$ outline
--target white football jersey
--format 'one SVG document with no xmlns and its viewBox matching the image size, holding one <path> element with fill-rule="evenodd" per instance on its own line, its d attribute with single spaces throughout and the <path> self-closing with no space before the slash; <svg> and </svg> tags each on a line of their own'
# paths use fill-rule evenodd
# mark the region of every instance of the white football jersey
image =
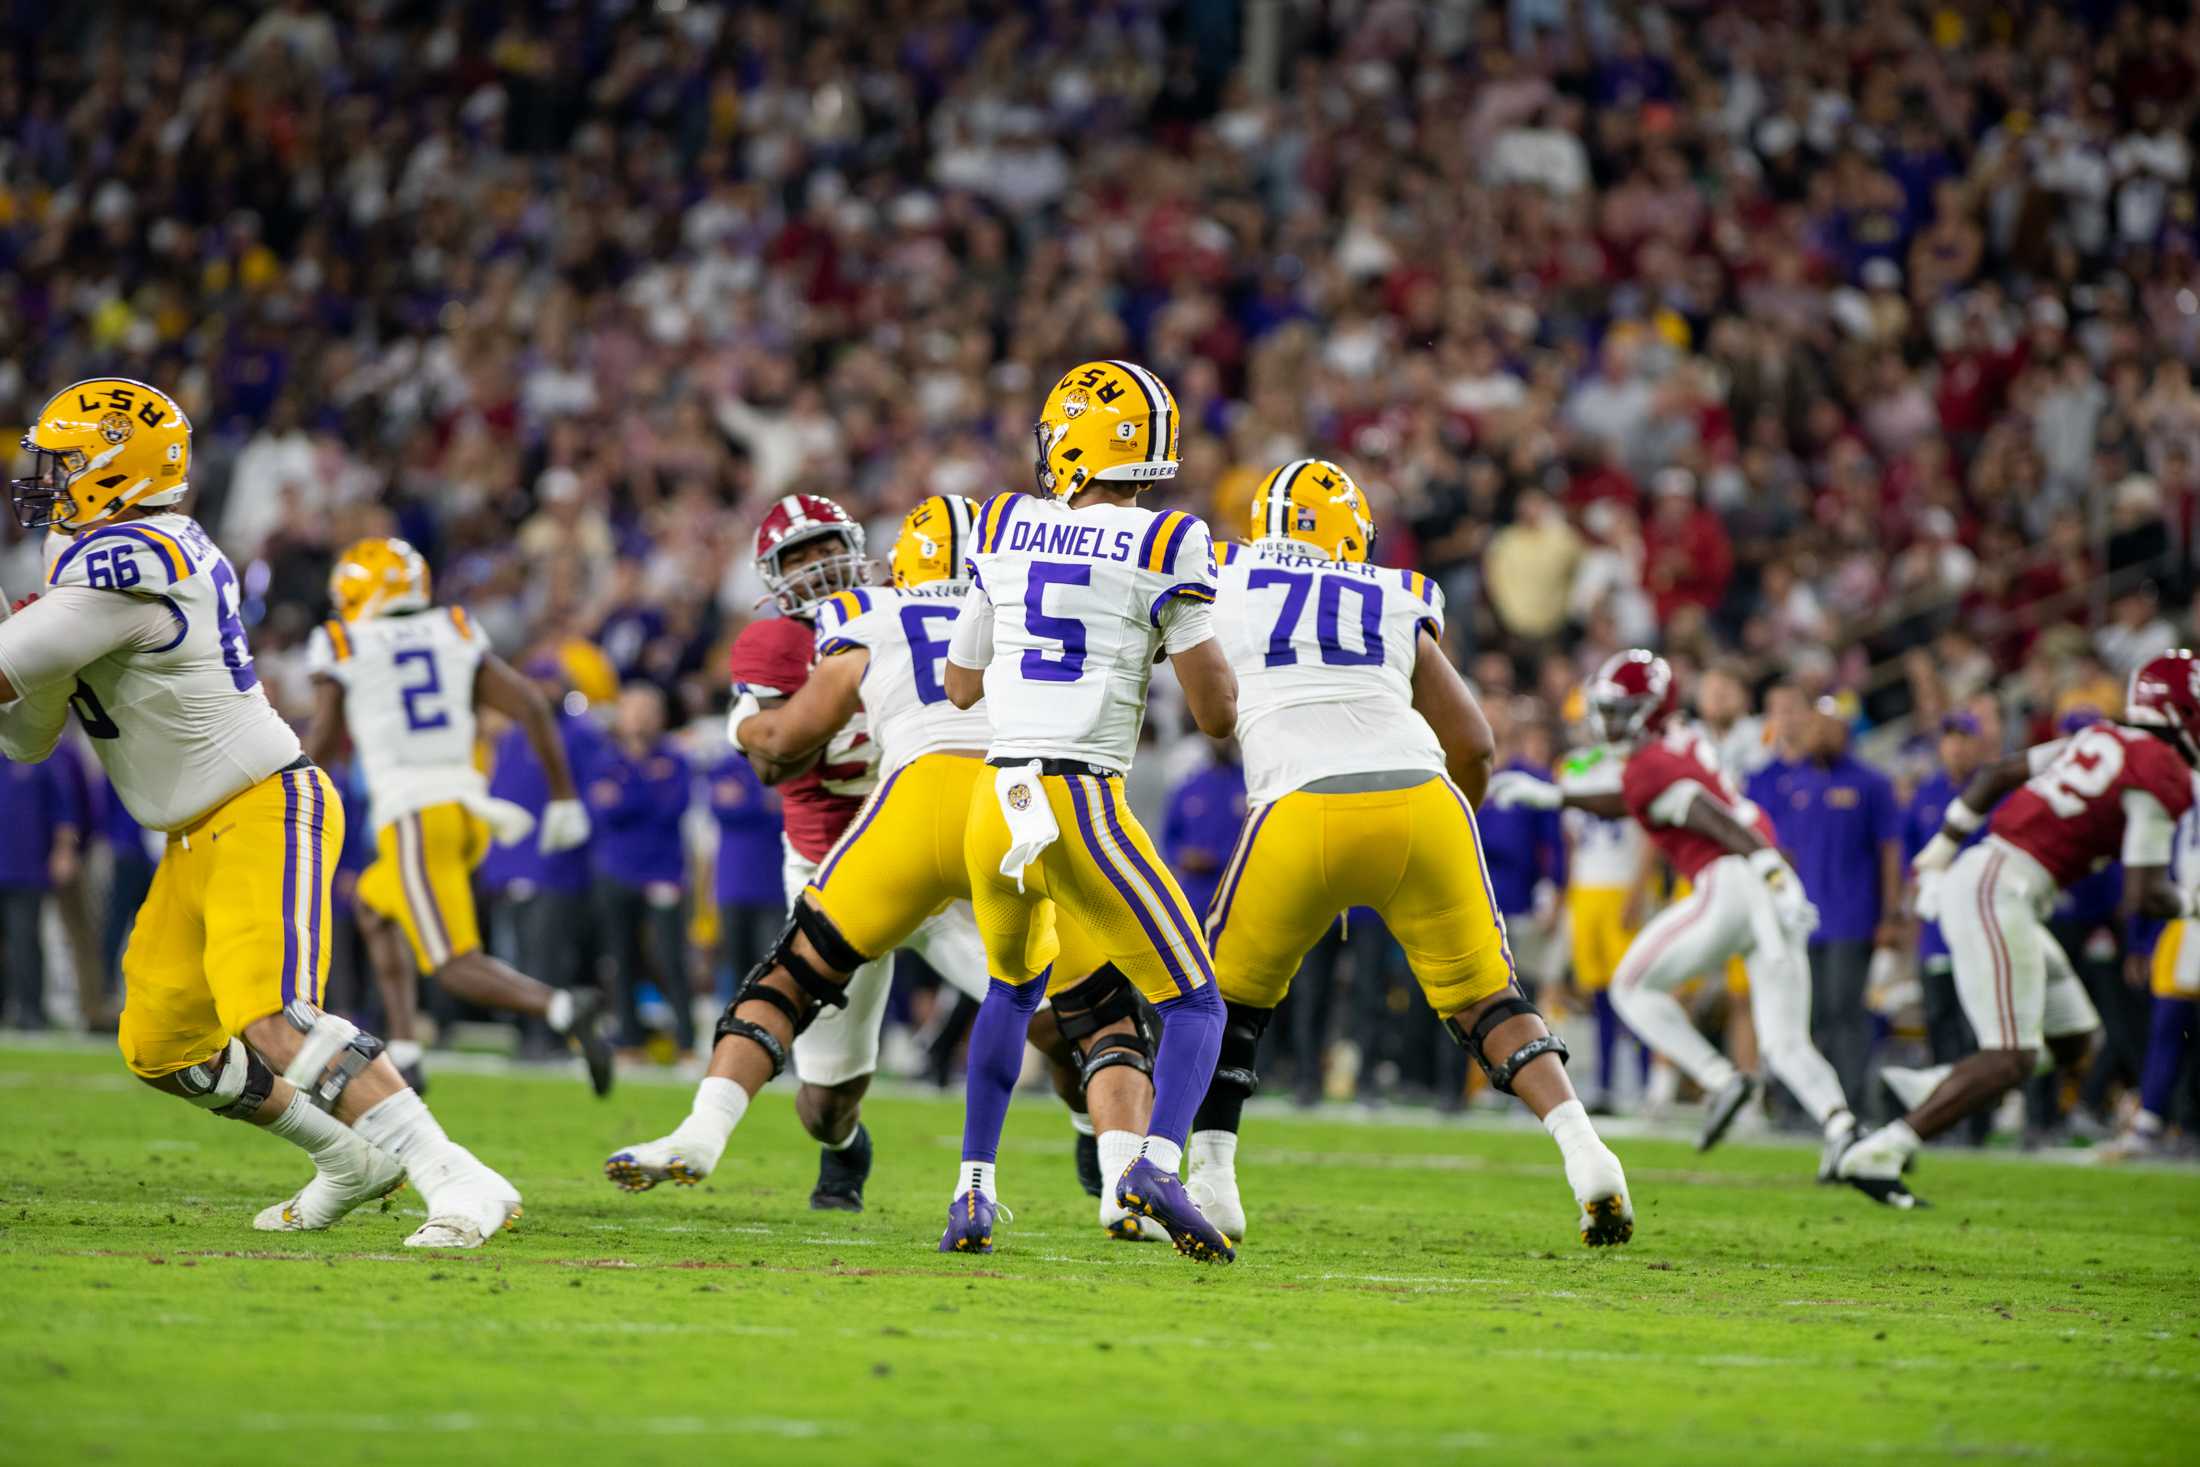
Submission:
<svg viewBox="0 0 2200 1467">
<path fill-rule="evenodd" d="M 175 620 L 175 639 L 163 648 L 117 650 L 81 668 L 72 705 L 121 801 L 138 823 L 149 829 L 174 831 L 302 757 L 302 746 L 260 688 L 241 618 L 237 574 L 210 538 L 188 515 L 153 515 L 51 542 L 57 551 L 48 571 L 48 587 L 81 586 L 164 603 Z"/>
<path fill-rule="evenodd" d="M 1570 842 L 1568 862 L 1568 888 L 1597 889 L 1624 889 L 1632 886 L 1640 871 L 1648 838 L 1641 826 L 1630 817 L 1607 819 L 1574 807 L 1562 811 L 1562 824 Z M 1609 746 L 1597 745 L 1574 751 L 1561 761 L 1555 780 L 1568 794 L 1619 794 L 1626 755 Z"/>
<path fill-rule="evenodd" d="M 1332 560 L 1290 540 L 1264 540 L 1254 545 L 1223 545 L 1215 618 L 1216 635 L 1238 679 L 1240 740 L 1250 802 L 1265 803 L 1327 776 L 1402 770 L 1444 773 L 1446 760 L 1434 731 L 1412 705 L 1412 681 L 1421 630 L 1442 635 L 1442 591 L 1424 575 L 1411 570 Z"/>
<path fill-rule="evenodd" d="M 910 588 L 866 587 L 835 594 L 819 606 L 816 617 L 817 650 L 820 658 L 860 646 L 871 657 L 862 677 L 862 702 L 871 738 L 880 749 L 878 775 L 883 777 L 924 754 L 949 749 L 986 750 L 991 742 L 991 719 L 984 706 L 958 710 L 945 696 L 943 672 L 951 630 L 969 586 L 959 579 Z"/>
<path fill-rule="evenodd" d="M 486 638 L 456 606 L 377 615 L 350 622 L 331 621 L 313 631 L 306 661 L 311 676 L 331 678 L 344 688 L 345 721 L 370 794 L 370 823 L 376 831 L 407 814 L 436 805 L 485 795 L 486 779 L 475 763 L 477 732 L 474 691 L 477 670 L 490 649 Z"/>
<path fill-rule="evenodd" d="M 984 673 L 985 708 L 990 716 L 992 756 L 1073 759 L 1118 772 L 1129 769 L 1143 719 L 1150 671 L 1159 651 L 1185 651 L 1207 634 L 1169 631 L 1185 604 L 1213 601 L 1217 571 L 1208 527 L 1189 513 L 1101 503 L 1079 509 L 1021 492 L 992 497 L 980 510 L 973 561 L 978 592 L 992 619 L 992 654 Z"/>
</svg>

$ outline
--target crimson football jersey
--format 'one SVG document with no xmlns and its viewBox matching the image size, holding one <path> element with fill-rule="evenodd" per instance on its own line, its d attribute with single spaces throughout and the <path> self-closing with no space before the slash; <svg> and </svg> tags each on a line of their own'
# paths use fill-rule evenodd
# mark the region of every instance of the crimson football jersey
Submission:
<svg viewBox="0 0 2200 1467">
<path fill-rule="evenodd" d="M 1693 783 L 1732 815 L 1741 823 L 1754 829 L 1770 843 L 1775 839 L 1769 821 L 1755 805 L 1738 794 L 1723 772 L 1716 747 L 1692 724 L 1676 723 L 1628 755 L 1620 789 L 1630 815 L 1641 824 L 1662 856 L 1680 877 L 1693 883 L 1706 865 L 1731 853 L 1726 847 L 1699 832 L 1655 820 L 1651 808 L 1676 784 Z"/>
<path fill-rule="evenodd" d="M 813 768 L 779 785 L 786 835 L 795 852 L 812 861 L 823 860 L 877 782 L 878 747 L 869 739 L 864 714 L 859 711 L 829 742 Z M 791 697 L 807 680 L 815 661 L 815 632 L 809 621 L 788 617 L 774 617 L 752 621 L 738 636 L 729 658 L 732 682 L 766 697 L 775 694 Z"/>
<path fill-rule="evenodd" d="M 2120 856 L 2126 821 L 2123 797 L 2127 791 L 2144 791 L 2158 800 L 2173 823 L 2193 805 L 2192 771 L 2172 744 L 2148 731 L 2114 723 L 2094 723 L 2063 742 L 2036 774 L 1995 809 L 1988 831 L 2037 859 L 2058 885 L 2068 886 L 2104 861 Z"/>
</svg>

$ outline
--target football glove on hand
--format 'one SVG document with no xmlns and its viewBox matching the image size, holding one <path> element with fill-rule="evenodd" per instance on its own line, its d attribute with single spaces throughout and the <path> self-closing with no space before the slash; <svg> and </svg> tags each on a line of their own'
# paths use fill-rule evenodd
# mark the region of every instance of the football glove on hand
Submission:
<svg viewBox="0 0 2200 1467">
<path fill-rule="evenodd" d="M 590 839 L 591 821 L 581 801 L 577 799 L 551 800 L 544 809 L 539 825 L 538 848 L 543 855 L 552 855 L 578 847 Z"/>
<path fill-rule="evenodd" d="M 743 687 L 729 710 L 726 725 L 726 736 L 730 745 L 747 753 L 740 740 L 738 732 L 742 722 L 762 712 L 761 701 L 754 691 Z"/>
<path fill-rule="evenodd" d="M 1491 778 L 1484 800 L 1485 805 L 1498 809 L 1522 807 L 1540 810 L 1557 810 L 1563 805 L 1564 794 L 1559 787 L 1522 771 L 1514 770 L 1497 773 Z"/>
<path fill-rule="evenodd" d="M 1945 870 L 1961 849 L 1944 831 L 1939 831 L 1912 859 L 1912 869 L 1920 874 Z"/>
<path fill-rule="evenodd" d="M 1913 913 L 1921 920 L 1937 922 L 1941 908 L 1941 888 L 1945 873 L 1936 867 L 1918 870 L 1912 904 Z"/>
<path fill-rule="evenodd" d="M 1748 859 L 1750 867 L 1766 884 L 1772 895 L 1775 915 L 1783 932 L 1791 938 L 1806 939 L 1817 929 L 1820 919 L 1819 911 L 1809 900 L 1799 879 L 1779 851 L 1768 847 L 1752 853 Z"/>
</svg>

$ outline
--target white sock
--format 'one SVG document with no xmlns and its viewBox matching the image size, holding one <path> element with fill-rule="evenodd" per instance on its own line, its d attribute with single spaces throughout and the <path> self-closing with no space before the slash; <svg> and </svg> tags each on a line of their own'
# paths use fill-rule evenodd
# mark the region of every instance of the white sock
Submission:
<svg viewBox="0 0 2200 1467">
<path fill-rule="evenodd" d="M 1100 1169 L 1103 1181 L 1103 1203 L 1112 1203 L 1114 1184 L 1137 1157 L 1144 1138 L 1139 1133 L 1120 1130 L 1112 1130 L 1098 1135 L 1097 1140 Z"/>
<path fill-rule="evenodd" d="M 735 1128 L 748 1108 L 750 1097 L 734 1080 L 709 1075 L 698 1086 L 690 1113 L 668 1138 L 684 1149 L 708 1154 L 696 1157 L 714 1167 Z"/>
<path fill-rule="evenodd" d="M 996 1163 L 966 1160 L 959 1164 L 953 1195 L 958 1197 L 967 1192 L 977 1192 L 990 1200 L 998 1201 L 995 1186 Z"/>
<path fill-rule="evenodd" d="M 402 1069 L 418 1065 L 423 1057 L 423 1047 L 417 1040 L 391 1040 L 386 1042 L 386 1055 L 392 1065 Z"/>
<path fill-rule="evenodd" d="M 479 1164 L 451 1141 L 417 1094 L 406 1088 L 371 1107 L 358 1118 L 352 1128 L 362 1139 L 392 1155 L 405 1169 L 408 1177 L 430 1203 L 430 1213 L 434 1213 L 433 1192 L 472 1165 L 478 1169 Z"/>
<path fill-rule="evenodd" d="M 546 1008 L 545 1021 L 550 1029 L 562 1035 L 570 1029 L 573 1020 L 575 1003 L 571 991 L 561 988 L 554 990 Z"/>
<path fill-rule="evenodd" d="M 1555 1107 L 1542 1118 L 1542 1124 L 1566 1158 L 1591 1155 L 1603 1146 L 1582 1103 L 1577 1099 L 1571 1099 Z"/>
<path fill-rule="evenodd" d="M 1234 1159 L 1237 1151 L 1239 1138 L 1235 1131 L 1219 1130 L 1194 1131 L 1189 1138 L 1188 1154 L 1195 1174 L 1212 1168 L 1220 1173 L 1234 1174 Z"/>
<path fill-rule="evenodd" d="M 1174 1175 L 1181 1172 L 1183 1152 L 1179 1144 L 1164 1138 L 1149 1135 L 1144 1140 L 1139 1154 L 1161 1169 Z"/>
<path fill-rule="evenodd" d="M 1915 1153 L 1922 1147 L 1922 1141 L 1907 1121 L 1898 1119 L 1882 1129 L 1878 1136 L 1906 1157 Z"/>
<path fill-rule="evenodd" d="M 292 1099 L 284 1111 L 263 1129 L 291 1142 L 307 1152 L 319 1164 L 342 1157 L 345 1153 L 368 1143 L 334 1117 L 314 1106 L 303 1091 L 294 1091 Z"/>
<path fill-rule="evenodd" d="M 1073 1130 L 1082 1136 L 1092 1136 L 1096 1134 L 1094 1124 L 1088 1112 L 1072 1110 L 1069 1115 Z"/>
<path fill-rule="evenodd" d="M 855 1124 L 851 1125 L 847 1135 L 837 1142 L 821 1142 L 821 1149 L 830 1152 L 841 1152 L 853 1145 L 861 1129 L 861 1124 L 859 1119 Z"/>
<path fill-rule="evenodd" d="M 1822 1132 L 1823 1138 L 1830 1139 L 1843 1133 L 1852 1133 L 1856 1130 L 1857 1124 L 1853 1114 L 1844 1108 L 1835 1112 L 1826 1119 Z"/>
</svg>

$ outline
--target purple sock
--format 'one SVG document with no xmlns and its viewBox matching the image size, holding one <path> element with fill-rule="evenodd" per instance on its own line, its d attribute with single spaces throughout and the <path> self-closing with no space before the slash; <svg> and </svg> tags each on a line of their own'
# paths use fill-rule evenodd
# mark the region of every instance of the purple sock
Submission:
<svg viewBox="0 0 2200 1467">
<path fill-rule="evenodd" d="M 2156 996 L 2153 1002 L 2150 1033 L 2142 1076 L 2141 1095 L 2143 1109 L 2166 1121 L 2173 1103 L 2175 1086 L 2193 1033 L 2195 1017 L 2200 1008 L 2194 1001 Z"/>
<path fill-rule="evenodd" d="M 1600 1095 L 1609 1101 L 1612 1096 L 1616 1063 L 1616 1050 L 1621 1032 L 1617 1015 L 1607 990 L 1599 990 L 1594 994 L 1593 1003 L 1598 1043 L 1597 1080 Z"/>
<path fill-rule="evenodd" d="M 1045 996 L 1045 974 L 1019 986 L 994 978 L 973 1022 L 967 1045 L 966 1111 L 963 1161 L 996 1162 L 999 1141 L 1010 1099 L 1021 1071 L 1028 1019 Z"/>
<path fill-rule="evenodd" d="M 1156 1005 L 1164 1025 L 1154 1069 L 1155 1099 L 1147 1134 L 1183 1146 L 1213 1075 L 1225 1024 L 1225 1008 L 1211 982 L 1190 994 Z"/>
</svg>

